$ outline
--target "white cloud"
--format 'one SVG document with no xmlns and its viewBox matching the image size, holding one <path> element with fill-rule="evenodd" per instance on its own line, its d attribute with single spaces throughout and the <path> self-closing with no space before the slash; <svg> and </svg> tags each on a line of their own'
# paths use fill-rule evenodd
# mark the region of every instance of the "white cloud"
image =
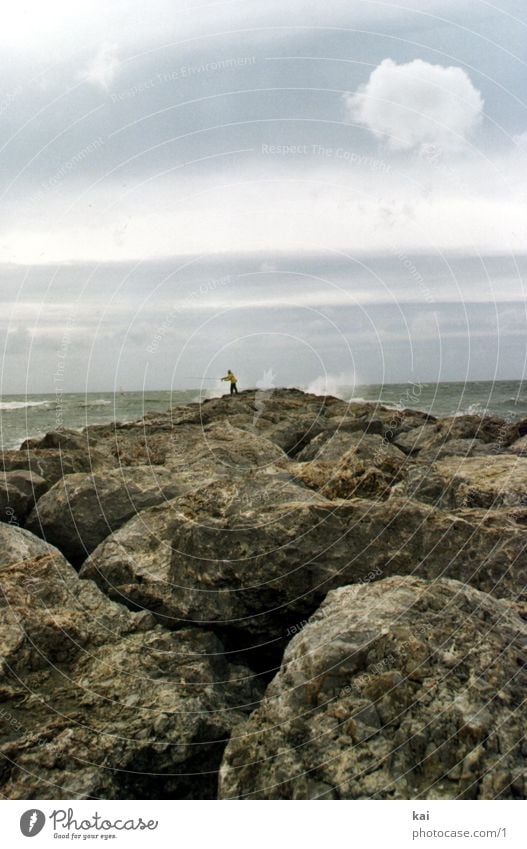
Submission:
<svg viewBox="0 0 527 849">
<path fill-rule="evenodd" d="M 523 152 L 527 152 L 527 131 L 523 131 L 525 132 L 519 134 L 513 135 L 513 141 L 516 146 Z"/>
<path fill-rule="evenodd" d="M 482 119 L 483 100 L 479 91 L 475 88 L 466 72 L 460 67 L 434 65 L 419 59 L 400 65 L 388 58 L 382 61 L 371 74 L 369 80 L 354 93 L 345 96 L 346 109 L 350 118 L 365 126 L 378 138 L 385 141 L 392 148 L 406 150 L 432 145 L 447 151 L 458 150 Z"/>
<path fill-rule="evenodd" d="M 336 250 L 381 251 L 396 248 L 403 251 L 478 250 L 486 253 L 525 249 L 525 201 L 497 183 L 488 195 L 474 189 L 493 176 L 487 162 L 473 176 L 464 190 L 441 183 L 442 189 L 423 198 L 408 179 L 366 174 L 371 191 L 362 190 L 354 172 L 327 174 L 325 182 L 276 180 L 238 182 L 234 179 L 214 182 L 208 177 L 180 180 L 163 178 L 149 185 L 139 184 L 137 190 L 119 198 L 122 189 L 118 181 L 108 181 L 89 193 L 90 214 L 84 204 L 69 208 L 70 195 L 47 202 L 31 219 L 15 213 L 0 233 L 0 262 L 23 263 L 130 260 L 205 253 Z"/>
<path fill-rule="evenodd" d="M 104 44 L 100 48 L 90 64 L 81 75 L 84 80 L 91 82 L 106 89 L 110 87 L 115 78 L 120 66 L 120 62 L 117 56 L 117 46 L 114 44 Z"/>
</svg>

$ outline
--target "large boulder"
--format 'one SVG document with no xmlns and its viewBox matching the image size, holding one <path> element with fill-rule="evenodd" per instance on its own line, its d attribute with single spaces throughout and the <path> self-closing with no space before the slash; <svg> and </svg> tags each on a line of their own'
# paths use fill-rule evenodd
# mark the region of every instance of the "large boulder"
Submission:
<svg viewBox="0 0 527 849">
<path fill-rule="evenodd" d="M 432 447 L 420 449 L 416 458 L 418 463 L 429 465 L 437 460 L 455 456 L 461 457 L 482 456 L 490 456 L 501 452 L 501 449 L 494 443 L 486 443 L 479 439 L 453 439 L 438 444 Z"/>
<path fill-rule="evenodd" d="M 40 437 L 33 437 L 25 440 L 22 444 L 20 450 L 23 451 L 37 449 L 57 449 L 63 451 L 86 451 L 89 447 L 90 443 L 86 431 L 64 428 L 55 431 L 51 431 Z"/>
<path fill-rule="evenodd" d="M 224 631 L 233 631 L 278 640 L 291 624 L 312 613 L 330 588 L 362 581 L 370 575 L 416 574 L 423 577 L 453 576 L 501 596 L 516 596 L 526 586 L 527 538 L 521 526 L 486 527 L 409 499 L 393 498 L 385 502 L 358 498 L 331 501 L 294 483 L 286 491 L 281 482 L 271 494 L 260 480 L 245 484 L 245 493 L 237 482 L 216 481 L 135 519 L 96 550 L 82 571 L 119 599 L 161 613 L 172 627 L 191 622 Z"/>
<path fill-rule="evenodd" d="M 391 496 L 408 496 L 443 509 L 458 511 L 462 509 L 486 509 L 495 513 L 495 518 L 499 515 L 496 511 L 502 511 L 502 516 L 512 515 L 509 508 L 527 508 L 527 457 L 501 454 L 497 456 L 479 456 L 467 457 L 446 455 L 432 463 L 417 463 L 407 466 L 404 477 L 392 487 Z"/>
<path fill-rule="evenodd" d="M 394 439 L 395 444 L 407 453 L 412 455 L 426 451 L 437 450 L 448 442 L 457 441 L 478 440 L 480 444 L 492 444 L 496 453 L 505 449 L 511 438 L 509 426 L 501 420 L 490 416 L 462 415 L 447 417 L 399 432 Z"/>
<path fill-rule="evenodd" d="M 404 453 L 378 435 L 362 435 L 361 439 L 354 438 L 350 439 L 349 435 L 340 432 L 321 445 L 316 454 L 316 458 L 308 462 L 299 462 L 294 466 L 295 476 L 311 488 L 331 499 L 359 497 L 387 498 L 394 486 L 405 477 L 409 460 Z M 311 451 L 305 450 L 303 456 L 312 456 Z"/>
<path fill-rule="evenodd" d="M 256 706 L 262 690 L 247 669 L 227 662 L 219 639 L 204 631 L 186 629 L 173 634 L 156 625 L 150 614 L 135 614 L 109 600 L 91 581 L 81 580 L 58 551 L 22 529 L 0 526 L 0 607 L 1 702 L 0 711 L 0 791 L 4 799 L 168 798 L 213 798 L 216 794 L 216 773 L 225 743 L 238 723 Z M 5 547 L 12 553 L 1 557 Z"/>
<path fill-rule="evenodd" d="M 143 509 L 172 498 L 184 491 L 185 487 L 173 472 L 163 467 L 149 466 L 140 466 L 99 473 L 66 475 L 41 497 L 26 522 L 26 527 L 60 549 L 72 563 L 79 564 L 106 537 Z"/>
<path fill-rule="evenodd" d="M 79 575 L 94 580 L 112 598 L 134 609 L 151 611 L 162 624 L 170 628 L 178 628 L 202 620 L 179 603 L 179 599 L 183 589 L 173 567 L 174 556 L 178 557 L 178 541 L 182 526 L 199 511 L 213 522 L 219 517 L 234 531 L 241 515 L 254 515 L 254 511 L 269 510 L 272 505 L 290 505 L 293 510 L 298 503 L 327 503 L 323 497 L 300 485 L 288 473 L 276 474 L 261 473 L 248 478 L 241 476 L 205 481 L 190 494 L 142 512 L 105 540 L 83 564 Z M 203 591 L 209 583 L 221 609 L 222 601 L 214 591 L 213 582 L 204 571 L 203 576 Z M 196 573 L 192 579 L 197 585 L 201 585 L 200 560 L 196 560 Z M 214 625 L 221 617 L 219 613 L 210 624 Z M 228 592 L 219 594 L 227 600 Z M 233 596 L 237 592 L 233 583 Z"/>
<path fill-rule="evenodd" d="M 264 436 L 235 427 L 229 422 L 221 423 L 216 422 L 202 427 L 194 426 L 177 428 L 173 434 L 165 463 L 172 468 L 190 470 L 195 479 L 213 474 L 227 474 L 245 472 L 272 467 L 276 465 L 285 467 L 288 458 L 282 449 Z"/>
<path fill-rule="evenodd" d="M 527 455 L 527 436 L 523 436 L 512 442 L 508 447 L 508 452 L 513 454 L 522 456 Z"/>
<path fill-rule="evenodd" d="M 399 433 L 394 440 L 394 444 L 400 449 L 406 453 L 411 455 L 415 454 L 424 448 L 429 448 L 435 445 L 441 444 L 445 441 L 436 424 L 427 423 L 413 428 L 407 431 Z"/>
<path fill-rule="evenodd" d="M 47 483 L 41 476 L 25 470 L 0 473 L 0 521 L 8 522 L 14 524 L 22 524 L 35 502 L 47 490 Z"/>
<path fill-rule="evenodd" d="M 358 458 L 375 462 L 375 458 L 380 457 L 384 459 L 389 457 L 404 460 L 404 453 L 380 435 L 358 430 L 350 432 L 344 428 L 332 431 L 325 431 L 313 439 L 294 459 L 299 462 L 314 461 L 312 460 L 331 462 L 339 460 L 351 450 Z"/>
<path fill-rule="evenodd" d="M 446 458 L 436 463 L 434 467 L 438 475 L 444 479 L 448 488 L 453 506 L 466 507 L 481 507 L 486 508 L 527 506 L 527 458 L 501 455 L 490 459 L 484 457 L 462 458 Z"/>
<path fill-rule="evenodd" d="M 59 449 L 29 449 L 27 450 L 11 450 L 0 453 L 0 468 L 4 473 L 23 470 L 32 472 L 45 480 L 48 488 L 52 486 L 65 475 L 98 470 L 108 467 L 108 461 L 97 452 L 93 452 L 89 455 L 84 451 L 71 451 L 63 452 Z"/>
<path fill-rule="evenodd" d="M 273 680 L 262 703 L 228 744 L 220 771 L 220 799 L 527 799 L 527 788 L 522 707 L 527 683 L 527 624 L 514 613 L 512 607 L 458 581 L 442 579 L 430 584 L 417 578 L 393 577 L 377 583 L 336 589 L 288 645 L 279 674 Z"/>
<path fill-rule="evenodd" d="M 0 568 L 5 567 L 25 561 L 31 561 L 35 558 L 42 556 L 52 551 L 58 556 L 58 552 L 52 547 L 28 531 L 13 524 L 0 523 Z"/>
</svg>

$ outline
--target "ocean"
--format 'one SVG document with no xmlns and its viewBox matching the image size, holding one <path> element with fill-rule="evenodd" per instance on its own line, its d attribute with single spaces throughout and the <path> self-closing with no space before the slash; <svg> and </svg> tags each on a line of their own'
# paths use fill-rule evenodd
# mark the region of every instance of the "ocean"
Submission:
<svg viewBox="0 0 527 849">
<path fill-rule="evenodd" d="M 189 389 L 191 390 L 86 393 L 15 395 L 4 395 L 0 402 L 0 443 L 3 450 L 18 448 L 26 438 L 38 436 L 60 427 L 79 429 L 90 424 L 131 421 L 139 419 L 148 412 L 164 411 L 171 407 L 223 394 L 224 389 L 212 390 Z M 508 421 L 515 421 L 527 417 L 527 387 L 520 381 L 418 383 L 355 385 L 340 385 L 334 381 L 326 385 L 327 391 L 349 401 L 378 401 L 397 408 L 406 407 L 422 410 L 437 415 L 459 415 L 467 413 L 495 415 Z M 318 380 L 305 389 L 323 394 L 325 386 Z"/>
</svg>

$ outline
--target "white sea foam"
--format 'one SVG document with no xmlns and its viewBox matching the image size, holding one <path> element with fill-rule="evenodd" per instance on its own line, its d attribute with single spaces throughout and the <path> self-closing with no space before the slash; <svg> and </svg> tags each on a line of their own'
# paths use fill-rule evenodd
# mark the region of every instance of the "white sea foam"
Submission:
<svg viewBox="0 0 527 849">
<path fill-rule="evenodd" d="M 306 392 L 318 395 L 329 395 L 348 400 L 350 392 L 358 383 L 355 375 L 341 373 L 336 375 L 330 374 L 320 375 L 310 382 L 304 389 Z"/>
<path fill-rule="evenodd" d="M 19 401 L 11 401 L 9 402 L 0 402 L 0 411 L 14 411 L 26 408 L 37 407 L 49 407 L 49 401 L 29 401 L 25 402 Z"/>
</svg>

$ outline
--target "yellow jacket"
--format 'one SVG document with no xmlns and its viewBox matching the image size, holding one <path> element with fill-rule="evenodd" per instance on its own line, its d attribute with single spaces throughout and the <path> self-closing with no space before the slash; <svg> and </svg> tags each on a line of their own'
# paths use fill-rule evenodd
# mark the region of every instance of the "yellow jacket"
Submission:
<svg viewBox="0 0 527 849">
<path fill-rule="evenodd" d="M 237 383 L 237 378 L 232 372 L 230 373 L 220 379 L 223 381 L 229 381 L 232 383 Z"/>
</svg>

